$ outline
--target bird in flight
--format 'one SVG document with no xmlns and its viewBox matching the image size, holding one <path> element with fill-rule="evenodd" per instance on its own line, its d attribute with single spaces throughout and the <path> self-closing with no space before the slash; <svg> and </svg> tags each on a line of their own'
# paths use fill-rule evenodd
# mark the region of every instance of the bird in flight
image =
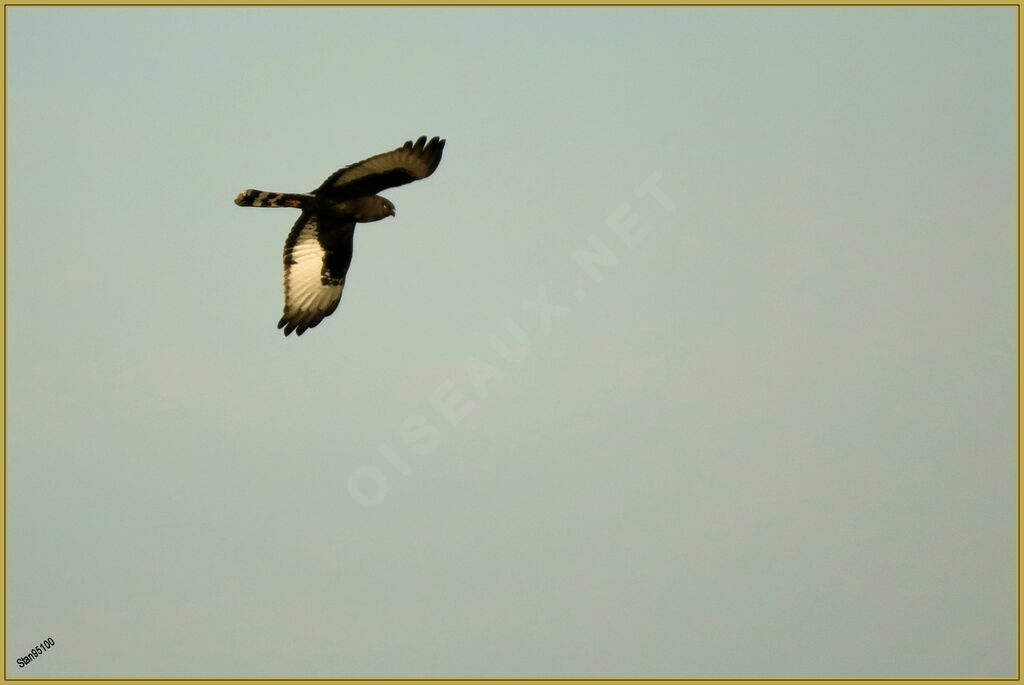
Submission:
<svg viewBox="0 0 1024 685">
<path fill-rule="evenodd" d="M 303 210 L 286 240 L 283 254 L 285 299 L 284 312 L 277 326 L 287 335 L 294 331 L 299 335 L 316 326 L 327 316 L 334 312 L 340 302 L 352 256 L 355 225 L 395 216 L 395 208 L 391 201 L 376 194 L 386 189 L 403 185 L 431 176 L 440 162 L 446 140 L 422 136 L 414 142 L 408 141 L 401 147 L 344 167 L 327 178 L 316 190 L 305 194 L 277 193 L 249 189 L 242 192 L 234 201 L 239 206 L 268 207 L 293 207 Z"/>
</svg>

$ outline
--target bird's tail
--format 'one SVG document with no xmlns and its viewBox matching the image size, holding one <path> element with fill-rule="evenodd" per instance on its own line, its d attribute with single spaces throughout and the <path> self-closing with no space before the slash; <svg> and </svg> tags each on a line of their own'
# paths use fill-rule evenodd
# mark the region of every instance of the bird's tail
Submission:
<svg viewBox="0 0 1024 685">
<path fill-rule="evenodd" d="M 278 193 L 248 189 L 239 194 L 235 200 L 235 204 L 242 206 L 265 207 L 286 207 L 305 208 L 313 196 L 300 194 Z"/>
</svg>

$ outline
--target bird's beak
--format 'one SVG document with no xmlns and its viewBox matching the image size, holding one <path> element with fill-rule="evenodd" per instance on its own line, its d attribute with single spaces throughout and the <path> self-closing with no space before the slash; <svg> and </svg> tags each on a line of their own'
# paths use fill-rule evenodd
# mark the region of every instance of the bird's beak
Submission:
<svg viewBox="0 0 1024 685">
<path fill-rule="evenodd" d="M 393 208 L 391 208 L 389 214 L 390 212 L 390 216 L 395 217 L 396 217 L 396 210 Z"/>
</svg>

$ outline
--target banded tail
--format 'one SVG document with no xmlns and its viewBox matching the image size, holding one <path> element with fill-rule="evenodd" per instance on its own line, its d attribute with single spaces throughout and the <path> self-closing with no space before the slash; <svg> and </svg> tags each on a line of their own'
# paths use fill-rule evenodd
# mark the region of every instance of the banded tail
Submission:
<svg viewBox="0 0 1024 685">
<path fill-rule="evenodd" d="M 235 200 L 235 204 L 241 206 L 266 207 L 284 207 L 305 208 L 313 198 L 311 195 L 300 194 L 278 193 L 248 189 L 239 194 Z"/>
</svg>

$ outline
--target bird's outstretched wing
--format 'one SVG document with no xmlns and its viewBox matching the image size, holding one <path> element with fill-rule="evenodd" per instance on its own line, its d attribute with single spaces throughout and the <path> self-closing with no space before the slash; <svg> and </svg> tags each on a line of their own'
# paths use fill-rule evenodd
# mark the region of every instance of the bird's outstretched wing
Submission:
<svg viewBox="0 0 1024 685">
<path fill-rule="evenodd" d="M 318 324 L 327 316 L 334 312 L 340 301 L 352 255 L 354 223 L 344 223 L 304 211 L 290 232 L 284 247 L 284 280 L 285 298 L 284 313 L 278 324 L 288 336 L 293 330 L 299 335 Z"/>
<path fill-rule="evenodd" d="M 359 197 L 374 195 L 388 188 L 402 185 L 425 178 L 433 173 L 439 164 L 446 141 L 435 136 L 429 140 L 423 135 L 415 143 L 408 141 L 400 148 L 374 156 L 343 168 L 333 174 L 315 191 L 315 195 L 338 201 Z"/>
</svg>

